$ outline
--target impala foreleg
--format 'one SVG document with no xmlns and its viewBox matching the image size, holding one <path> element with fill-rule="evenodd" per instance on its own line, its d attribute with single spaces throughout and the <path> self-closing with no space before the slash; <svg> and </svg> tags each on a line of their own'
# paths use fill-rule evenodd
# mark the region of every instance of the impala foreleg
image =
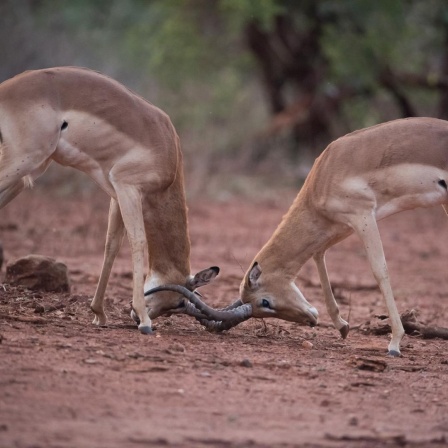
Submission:
<svg viewBox="0 0 448 448">
<path fill-rule="evenodd" d="M 345 320 L 341 318 L 338 305 L 334 297 L 326 268 L 325 257 L 325 252 L 319 252 L 314 255 L 314 260 L 316 264 L 324 296 L 326 308 L 334 325 L 339 331 L 343 339 L 345 339 L 349 332 L 349 324 Z"/>
<path fill-rule="evenodd" d="M 366 250 L 369 262 L 374 275 L 378 283 L 386 304 L 391 324 L 392 333 L 392 337 L 388 347 L 389 354 L 393 356 L 400 356 L 400 342 L 404 334 L 404 330 L 394 298 L 391 286 L 386 262 L 381 239 L 375 217 L 373 212 L 366 212 L 365 214 L 354 217 L 350 220 L 353 228 L 362 241 Z"/>
<path fill-rule="evenodd" d="M 151 321 L 147 313 L 143 294 L 144 288 L 145 250 L 147 246 L 147 242 L 143 218 L 141 193 L 138 188 L 130 185 L 123 186 L 114 184 L 121 213 L 125 228 L 127 232 L 132 254 L 133 272 L 133 289 L 132 308 L 136 314 L 140 322 L 138 327 L 140 331 L 145 334 L 152 334 Z"/>
<path fill-rule="evenodd" d="M 91 308 L 95 315 L 93 323 L 100 326 L 105 326 L 107 319 L 107 317 L 104 311 L 104 298 L 106 289 L 114 261 L 122 243 L 125 231 L 124 225 L 119 206 L 117 201 L 112 198 L 110 204 L 108 224 L 103 264 L 100 277 L 94 298 L 91 303 Z"/>
</svg>

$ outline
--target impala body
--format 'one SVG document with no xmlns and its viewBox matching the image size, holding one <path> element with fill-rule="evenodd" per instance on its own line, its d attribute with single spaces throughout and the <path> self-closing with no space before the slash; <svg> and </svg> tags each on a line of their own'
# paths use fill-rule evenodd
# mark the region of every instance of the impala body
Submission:
<svg viewBox="0 0 448 448">
<path fill-rule="evenodd" d="M 305 262 L 313 256 L 317 266 L 324 294 L 326 306 L 334 324 L 345 339 L 349 330 L 348 323 L 340 317 L 338 307 L 333 295 L 327 273 L 324 256 L 327 249 L 355 232 L 363 242 L 372 270 L 381 290 L 391 319 L 392 337 L 389 347 L 389 353 L 396 356 L 400 354 L 399 346 L 404 331 L 394 299 L 377 225 L 377 221 L 398 212 L 419 207 L 428 207 L 442 204 L 447 211 L 448 203 L 448 122 L 431 118 L 411 118 L 389 122 L 351 133 L 331 143 L 315 162 L 302 188 L 288 212 L 271 238 L 255 257 L 241 285 L 241 302 L 252 304 L 253 317 L 276 317 L 290 321 L 314 323 L 312 316 L 318 316 L 294 284 L 297 274 Z"/>
<path fill-rule="evenodd" d="M 146 284 L 150 286 L 168 282 L 180 284 L 193 289 L 212 280 L 217 273 L 216 269 L 202 271 L 195 276 L 190 275 L 190 250 L 183 178 L 182 155 L 178 136 L 168 116 L 162 111 L 114 80 L 91 70 L 74 67 L 61 67 L 26 72 L 2 83 L 0 87 L 0 208 L 4 206 L 47 169 L 53 160 L 60 164 L 73 167 L 88 174 L 111 198 L 104 262 L 98 286 L 91 307 L 95 315 L 94 324 L 105 325 L 104 296 L 113 262 L 126 231 L 131 245 L 133 268 L 133 311 L 142 333 L 151 333 L 151 318 L 172 309 L 182 313 L 183 299 L 172 292 L 162 292 L 145 302 L 143 295 L 145 279 L 145 258 L 147 257 Z"/>
<path fill-rule="evenodd" d="M 363 242 L 371 268 L 381 290 L 391 321 L 392 335 L 388 349 L 391 356 L 400 356 L 400 343 L 404 332 L 391 287 L 377 221 L 400 211 L 421 207 L 440 205 L 448 212 L 448 121 L 430 118 L 412 118 L 392 121 L 351 133 L 332 142 L 315 162 L 303 186 L 289 210 L 272 236 L 255 257 L 240 286 L 240 298 L 227 308 L 215 311 L 200 303 L 196 305 L 204 315 L 195 317 L 212 332 L 226 330 L 252 317 L 264 318 L 273 317 L 304 324 L 316 325 L 318 317 L 317 310 L 309 304 L 295 284 L 296 277 L 303 264 L 312 257 L 316 263 L 328 313 L 344 339 L 349 334 L 349 325 L 341 316 L 330 285 L 325 262 L 326 250 L 355 232 Z M 168 290 L 178 291 L 195 304 L 194 294 L 180 286 L 166 285 L 146 293 Z"/>
</svg>

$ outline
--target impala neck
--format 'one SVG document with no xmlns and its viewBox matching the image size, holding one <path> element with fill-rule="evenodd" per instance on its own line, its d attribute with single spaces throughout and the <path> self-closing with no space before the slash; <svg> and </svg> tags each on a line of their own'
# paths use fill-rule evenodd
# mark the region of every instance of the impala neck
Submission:
<svg viewBox="0 0 448 448">
<path fill-rule="evenodd" d="M 333 227 L 328 225 L 328 221 L 314 211 L 310 204 L 306 189 L 302 189 L 280 224 L 270 239 L 253 260 L 258 262 L 263 272 L 271 274 L 278 273 L 288 280 L 294 280 L 304 263 L 317 252 L 324 250 L 331 245 L 340 233 Z"/>
<path fill-rule="evenodd" d="M 145 227 L 148 243 L 148 255 L 149 275 L 153 274 L 157 277 L 168 283 L 184 284 L 190 272 L 190 243 L 188 229 L 187 211 L 184 188 L 183 173 L 180 166 L 176 178 L 169 188 L 163 192 L 153 195 L 149 195 L 143 199 L 145 219 Z"/>
</svg>

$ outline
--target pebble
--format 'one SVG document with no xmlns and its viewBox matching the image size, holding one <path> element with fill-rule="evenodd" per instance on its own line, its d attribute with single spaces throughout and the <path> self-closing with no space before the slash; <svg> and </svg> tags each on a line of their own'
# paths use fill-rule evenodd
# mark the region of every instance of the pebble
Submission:
<svg viewBox="0 0 448 448">
<path fill-rule="evenodd" d="M 310 350 L 315 346 L 309 341 L 305 340 L 302 343 L 302 347 L 305 349 Z"/>
<path fill-rule="evenodd" d="M 358 426 L 359 422 L 358 418 L 357 417 L 352 415 L 351 417 L 350 415 L 349 421 L 350 422 L 348 422 L 350 426 Z"/>
<path fill-rule="evenodd" d="M 39 314 L 41 314 L 45 312 L 45 307 L 40 304 L 36 304 L 34 311 L 34 313 Z"/>
<path fill-rule="evenodd" d="M 249 368 L 253 367 L 253 366 L 252 362 L 249 359 L 245 358 L 247 359 L 243 359 L 240 364 L 241 366 Z"/>
<path fill-rule="evenodd" d="M 91 358 L 86 358 L 88 359 L 84 359 L 84 363 L 89 364 L 97 364 L 98 362 L 98 360 Z"/>
</svg>

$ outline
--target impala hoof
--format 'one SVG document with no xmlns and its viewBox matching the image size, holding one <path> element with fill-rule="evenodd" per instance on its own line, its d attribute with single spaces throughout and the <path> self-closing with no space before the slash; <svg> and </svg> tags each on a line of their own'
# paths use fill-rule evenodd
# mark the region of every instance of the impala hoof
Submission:
<svg viewBox="0 0 448 448">
<path fill-rule="evenodd" d="M 346 339 L 348 335 L 349 331 L 350 328 L 348 324 L 347 324 L 340 328 L 339 331 L 343 339 Z"/>
<path fill-rule="evenodd" d="M 396 350 L 389 350 L 388 353 L 389 356 L 396 357 L 400 357 L 401 355 L 400 351 Z"/>
<path fill-rule="evenodd" d="M 100 327 L 105 327 L 106 325 L 107 320 L 105 315 L 100 317 L 96 315 L 95 314 L 94 320 L 93 318 L 92 324 L 97 326 Z"/>
<path fill-rule="evenodd" d="M 149 335 L 154 334 L 154 332 L 150 326 L 146 326 L 139 325 L 138 327 L 139 331 L 143 334 Z"/>
</svg>

